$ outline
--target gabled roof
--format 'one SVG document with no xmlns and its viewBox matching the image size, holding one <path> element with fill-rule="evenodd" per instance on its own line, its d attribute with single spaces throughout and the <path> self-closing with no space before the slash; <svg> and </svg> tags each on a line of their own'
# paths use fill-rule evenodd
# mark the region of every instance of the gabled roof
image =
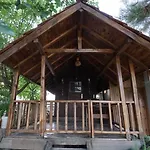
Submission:
<svg viewBox="0 0 150 150">
<path fill-rule="evenodd" d="M 20 73 L 34 82 L 39 84 L 40 78 L 40 74 L 41 54 L 38 47 L 41 47 L 48 58 L 48 61 L 50 65 L 46 70 L 46 75 L 47 87 L 50 83 L 50 79 L 54 76 L 61 76 L 61 72 L 67 72 L 68 65 L 67 67 L 66 65 L 68 61 L 71 65 L 75 61 L 77 56 L 79 56 L 85 68 L 91 68 L 88 75 L 95 76 L 99 76 L 103 74 L 110 80 L 113 82 L 117 81 L 116 72 L 116 67 L 114 61 L 115 55 L 121 55 L 122 69 L 124 76 L 124 78 L 128 78 L 130 75 L 128 69 L 128 64 L 126 60 L 129 58 L 135 63 L 136 67 L 136 72 L 138 73 L 148 69 L 150 66 L 150 38 L 138 31 L 130 27 L 126 24 L 120 21 L 105 13 L 100 11 L 96 8 L 85 3 L 79 2 L 65 9 L 65 10 L 42 23 L 38 27 L 27 32 L 19 38 L 4 48 L 0 53 L 0 61 L 13 69 L 18 68 L 20 69 Z M 82 42 L 82 48 L 87 49 L 111 49 L 114 53 L 101 54 L 103 53 L 69 53 L 64 52 L 60 53 L 62 49 L 78 49 L 78 35 L 79 29 Z M 52 53 L 52 49 L 60 49 L 58 53 Z M 93 67 L 95 68 L 95 72 L 90 73 Z M 52 71 L 50 72 L 48 68 L 53 68 L 54 74 Z M 38 39 L 40 46 L 34 41 Z"/>
</svg>

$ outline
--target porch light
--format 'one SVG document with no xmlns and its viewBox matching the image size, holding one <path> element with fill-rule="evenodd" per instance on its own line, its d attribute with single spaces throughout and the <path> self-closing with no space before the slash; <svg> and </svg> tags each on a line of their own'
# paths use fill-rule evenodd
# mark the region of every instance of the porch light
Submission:
<svg viewBox="0 0 150 150">
<path fill-rule="evenodd" d="M 81 66 L 81 63 L 78 56 L 76 59 L 75 66 L 77 67 Z"/>
</svg>

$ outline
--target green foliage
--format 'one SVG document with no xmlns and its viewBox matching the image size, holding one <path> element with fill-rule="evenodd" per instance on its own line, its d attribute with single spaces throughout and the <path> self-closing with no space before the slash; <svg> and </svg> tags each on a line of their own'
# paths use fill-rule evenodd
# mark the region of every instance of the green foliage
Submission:
<svg viewBox="0 0 150 150">
<path fill-rule="evenodd" d="M 148 0 L 142 0 L 135 3 L 129 3 L 129 1 L 127 0 L 124 1 L 125 4 L 125 8 L 122 9 L 120 14 L 120 18 L 139 30 L 143 31 L 148 34 L 150 35 L 150 1 Z"/>
</svg>

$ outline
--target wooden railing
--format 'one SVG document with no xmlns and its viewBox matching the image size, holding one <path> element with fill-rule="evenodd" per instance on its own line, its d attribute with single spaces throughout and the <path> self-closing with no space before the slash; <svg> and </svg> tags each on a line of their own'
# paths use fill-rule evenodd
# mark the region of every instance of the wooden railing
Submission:
<svg viewBox="0 0 150 150">
<path fill-rule="evenodd" d="M 126 134 L 126 132 L 124 126 L 124 121 L 122 105 L 123 105 L 121 101 L 91 101 L 91 134 L 93 138 L 95 136 L 93 135 L 98 133 L 109 134 Z M 129 134 L 139 134 L 139 132 L 137 126 L 135 108 L 135 104 L 133 101 L 129 101 L 125 103 L 128 111 L 127 117 L 128 116 L 129 130 Z M 99 119 L 99 123 L 98 121 Z"/>
<path fill-rule="evenodd" d="M 13 114 L 11 120 L 12 118 L 11 127 L 11 132 L 16 132 L 14 131 L 21 132 L 39 132 L 39 114 L 40 116 L 39 111 L 40 113 L 39 109 L 40 103 L 39 101 L 15 101 L 13 105 Z"/>
<path fill-rule="evenodd" d="M 50 132 L 59 133 L 85 133 L 90 134 L 93 138 L 95 134 L 126 134 L 125 123 L 123 112 L 123 105 L 122 101 L 106 101 L 84 100 L 56 100 L 54 101 L 46 101 L 45 108 L 46 115 L 45 124 L 46 125 L 45 130 L 46 133 Z M 13 112 L 11 124 L 11 132 L 24 132 L 39 133 L 40 125 L 40 119 L 39 121 L 40 113 L 39 107 L 41 102 L 37 101 L 15 101 L 13 105 Z M 125 104 L 128 111 L 127 112 L 129 127 L 129 134 L 139 135 L 137 117 L 135 111 L 135 105 L 134 101 L 127 101 Z"/>
<path fill-rule="evenodd" d="M 90 133 L 90 125 L 91 125 L 90 121 L 90 117 L 86 118 L 86 115 L 90 116 L 90 109 L 89 102 L 87 101 L 79 100 L 73 101 L 75 100 L 57 100 L 55 101 L 47 101 L 47 106 L 50 106 L 48 107 L 47 108 L 47 112 L 50 112 L 47 115 L 47 122 L 49 125 L 47 123 L 46 131 L 47 132 L 68 133 Z M 55 111 L 55 115 L 54 113 Z M 71 112 L 73 113 L 70 113 Z"/>
</svg>

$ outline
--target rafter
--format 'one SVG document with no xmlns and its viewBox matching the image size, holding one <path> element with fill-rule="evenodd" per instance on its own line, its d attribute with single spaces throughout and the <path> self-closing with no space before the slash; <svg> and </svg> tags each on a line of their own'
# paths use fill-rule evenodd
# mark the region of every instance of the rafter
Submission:
<svg viewBox="0 0 150 150">
<path fill-rule="evenodd" d="M 117 46 L 116 46 L 112 43 L 106 39 L 101 36 L 101 35 L 94 31 L 90 29 L 84 25 L 82 25 L 82 28 L 86 30 L 87 32 L 88 30 L 88 34 L 89 33 L 95 37 L 99 40 L 103 42 L 107 45 L 112 47 L 113 49 L 117 49 Z"/>
<path fill-rule="evenodd" d="M 139 36 L 135 33 L 126 28 L 118 23 L 109 18 L 98 11 L 92 8 L 85 4 L 81 3 L 81 7 L 88 12 L 104 22 L 112 27 L 117 30 L 129 37 L 135 41 L 139 44 L 143 46 L 149 50 L 150 52 L 150 42 L 149 42 L 143 38 Z"/>
<path fill-rule="evenodd" d="M 128 48 L 130 44 L 130 42 L 125 43 L 127 42 L 125 41 L 123 45 L 115 54 L 109 61 L 101 71 L 101 72 L 98 76 L 98 77 L 102 75 L 108 68 L 113 62 L 115 60 L 116 56 L 117 56 L 123 52 L 127 49 L 128 49 Z"/>
<path fill-rule="evenodd" d="M 122 53 L 125 55 L 133 61 L 138 65 L 145 69 L 146 70 L 148 70 L 148 67 L 140 61 L 132 56 L 126 52 Z"/>
<path fill-rule="evenodd" d="M 100 72 L 100 69 L 92 62 L 90 60 L 84 56 L 83 56 L 90 64 Z M 116 82 L 112 77 L 105 73 L 105 75 L 112 83 L 116 85 L 117 83 Z"/>
<path fill-rule="evenodd" d="M 5 51 L 1 53 L 0 58 L 0 62 L 2 62 L 18 51 L 24 47 L 29 43 L 36 39 L 38 37 L 51 28 L 65 19 L 74 13 L 81 8 L 81 3 L 78 3 L 74 5 L 68 9 L 67 9 L 64 11 L 60 13 L 51 19 L 49 20 L 45 23 L 36 28 L 35 30 L 28 35 L 27 35 L 19 42 L 15 44 L 10 47 Z"/>
<path fill-rule="evenodd" d="M 99 53 L 110 54 L 114 53 L 114 50 L 112 49 L 65 49 L 59 48 L 61 49 L 57 48 L 59 49 L 48 49 L 44 52 L 49 53 Z"/>
<path fill-rule="evenodd" d="M 37 38 L 35 41 L 34 39 L 34 42 L 39 50 L 42 56 L 43 54 L 45 57 L 46 64 L 53 76 L 55 76 L 55 73 L 50 63 L 49 62 L 48 57 L 45 55 L 44 50 L 41 44 Z"/>
<path fill-rule="evenodd" d="M 105 66 L 105 64 L 103 63 L 96 57 L 91 54 L 88 54 L 89 56 L 95 60 L 100 64 L 103 66 Z M 108 71 L 109 70 L 115 75 L 117 75 L 115 71 L 108 67 Z"/>
<path fill-rule="evenodd" d="M 96 48 L 94 45 L 89 42 L 84 38 L 83 37 L 83 41 L 87 43 L 89 45 L 94 48 Z M 128 72 L 130 71 L 123 66 L 120 66 L 127 72 Z M 110 69 L 109 66 L 108 69 Z M 105 66 L 105 65 L 104 64 L 104 66 Z"/>
<path fill-rule="evenodd" d="M 76 29 L 77 29 L 77 25 L 75 25 L 75 26 L 61 34 L 61 35 L 58 36 L 54 39 L 45 45 L 44 46 L 43 48 L 46 49 L 47 48 L 58 41 L 65 36 L 69 34 Z"/>
<path fill-rule="evenodd" d="M 34 57 L 37 53 L 38 55 L 39 51 L 35 51 L 32 55 L 30 55 L 26 58 L 19 62 L 17 65 L 13 67 L 14 69 L 21 66 L 21 65 L 25 64 L 28 60 L 32 59 L 32 57 Z"/>
</svg>

